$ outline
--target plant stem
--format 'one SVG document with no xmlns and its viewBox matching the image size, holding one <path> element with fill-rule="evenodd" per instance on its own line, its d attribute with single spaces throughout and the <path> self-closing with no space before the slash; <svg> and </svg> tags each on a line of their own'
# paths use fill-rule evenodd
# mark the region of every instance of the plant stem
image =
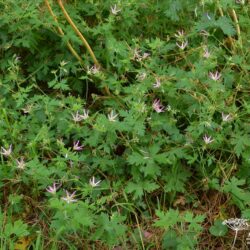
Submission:
<svg viewBox="0 0 250 250">
<path fill-rule="evenodd" d="M 78 61 L 83 65 L 84 63 L 82 59 L 75 50 L 72 46 L 70 42 L 67 42 L 67 46 L 72 54 L 73 54 Z M 43 0 L 45 1 L 45 5 L 46 5 L 51 15 L 56 23 L 58 24 L 58 20 L 51 7 L 48 0 Z M 57 27 L 58 31 L 61 36 L 64 36 L 64 33 L 62 29 L 58 26 Z"/>
<path fill-rule="evenodd" d="M 242 47 L 242 42 L 240 28 L 238 20 L 236 13 L 234 9 L 233 10 L 232 8 L 231 13 L 233 20 L 234 21 L 236 26 L 236 30 L 239 42 L 241 47 Z"/>
<path fill-rule="evenodd" d="M 66 19 L 69 23 L 75 32 L 79 37 L 83 43 L 83 44 L 89 52 L 94 62 L 97 67 L 100 67 L 100 65 L 95 56 L 92 50 L 87 41 L 76 26 L 73 21 L 70 17 L 65 8 L 61 0 L 57 0 L 58 3 Z"/>
<path fill-rule="evenodd" d="M 238 233 L 238 230 L 236 230 L 236 231 L 233 243 L 232 248 L 232 250 L 233 250 L 235 245 Z"/>
<path fill-rule="evenodd" d="M 223 11 L 219 3 L 219 1 L 217 1 L 218 9 L 221 17 L 222 16 L 223 17 L 224 16 Z M 232 48 L 234 48 L 234 44 L 233 40 L 231 36 L 228 36 L 229 41 L 231 49 Z"/>
</svg>

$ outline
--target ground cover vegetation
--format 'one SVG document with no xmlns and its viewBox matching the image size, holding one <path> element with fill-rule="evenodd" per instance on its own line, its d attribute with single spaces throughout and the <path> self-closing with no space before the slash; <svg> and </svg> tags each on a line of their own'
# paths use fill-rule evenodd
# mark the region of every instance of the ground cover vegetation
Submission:
<svg viewBox="0 0 250 250">
<path fill-rule="evenodd" d="M 250 145 L 249 24 L 249 1 L 179 0 L 128 0 L 124 1 L 96 0 L 56 0 L 1 0 L 0 5 L 0 148 L 0 249 L 180 249 L 231 249 L 244 249 L 248 232 L 248 220 L 250 216 Z M 228 220 L 231 218 L 244 218 L 244 220 Z"/>
</svg>

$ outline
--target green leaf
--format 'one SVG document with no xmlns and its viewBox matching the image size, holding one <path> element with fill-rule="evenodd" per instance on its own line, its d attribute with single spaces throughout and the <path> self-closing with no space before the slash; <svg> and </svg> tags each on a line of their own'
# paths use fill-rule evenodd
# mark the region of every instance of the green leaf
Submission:
<svg viewBox="0 0 250 250">
<path fill-rule="evenodd" d="M 164 174 L 163 174 L 162 178 L 165 182 L 164 189 L 166 192 L 176 191 L 174 192 L 185 192 L 185 184 L 190 176 L 191 174 L 185 169 L 180 166 L 174 166 L 169 171 Z"/>
<path fill-rule="evenodd" d="M 226 181 L 223 188 L 223 191 L 232 195 L 232 198 L 236 204 L 237 205 L 242 209 L 246 206 L 243 204 L 250 204 L 250 192 L 246 191 L 242 188 L 238 187 L 241 186 L 242 186 L 247 182 L 243 179 L 240 179 L 240 180 L 235 177 L 230 178 L 232 179 Z"/>
<path fill-rule="evenodd" d="M 245 136 L 241 133 L 239 133 L 234 135 L 231 141 L 232 144 L 235 145 L 234 148 L 235 152 L 238 157 L 240 157 L 246 147 L 246 146 L 250 146 L 250 142 L 248 138 L 250 137 L 246 136 Z"/>
<path fill-rule="evenodd" d="M 10 237 L 13 233 L 17 238 L 29 235 L 29 233 L 27 229 L 28 229 L 28 225 L 24 223 L 20 220 L 18 220 L 14 222 L 14 224 L 9 223 L 6 225 L 4 233 L 6 237 Z"/>
<path fill-rule="evenodd" d="M 166 231 L 169 228 L 173 227 L 179 220 L 179 211 L 177 210 L 170 209 L 169 211 L 165 212 L 158 210 L 156 210 L 156 215 L 160 218 L 153 224 L 157 227 L 160 227 L 165 229 Z"/>
<path fill-rule="evenodd" d="M 149 160 L 146 165 L 147 166 L 143 167 L 140 169 L 141 171 L 145 176 L 145 177 L 147 176 L 156 177 L 154 176 L 159 176 L 161 174 L 160 167 L 151 160 Z"/>
<path fill-rule="evenodd" d="M 242 211 L 242 218 L 248 219 L 249 221 L 250 217 L 250 209 L 249 208 Z"/>
<path fill-rule="evenodd" d="M 222 224 L 222 220 L 217 220 L 214 222 L 214 226 L 213 224 L 209 229 L 209 231 L 212 235 L 222 237 L 220 236 L 225 236 L 227 234 L 228 230 L 227 226 Z"/>
<path fill-rule="evenodd" d="M 126 226 L 122 224 L 126 217 L 122 216 L 119 214 L 114 212 L 111 216 L 106 215 L 108 214 L 102 213 L 97 217 L 96 222 L 97 225 L 96 230 L 92 237 L 93 240 L 97 240 L 99 239 L 107 243 L 108 245 L 113 246 L 119 243 L 120 238 L 124 237 L 126 232 Z"/>
<path fill-rule="evenodd" d="M 143 165 L 147 162 L 145 158 L 140 154 L 137 152 L 131 152 L 133 153 L 129 155 L 127 161 L 132 165 L 138 166 Z"/>
<path fill-rule="evenodd" d="M 129 182 L 129 183 L 125 189 L 125 190 L 128 194 L 130 193 L 134 193 L 134 199 L 139 198 L 143 195 L 143 189 L 141 185 L 142 184 L 132 183 L 134 182 Z"/>
<path fill-rule="evenodd" d="M 153 182 L 145 180 L 137 183 L 131 182 L 129 182 L 125 189 L 126 192 L 129 193 L 134 193 L 134 195 L 133 199 L 136 199 L 142 197 L 144 193 L 144 191 L 149 193 L 156 190 L 160 186 Z"/>
<path fill-rule="evenodd" d="M 225 16 L 223 16 L 219 18 L 216 22 L 217 26 L 220 27 L 225 35 L 232 36 L 236 34 L 236 32 L 235 28 L 234 28 L 231 20 Z"/>
<path fill-rule="evenodd" d="M 173 2 L 170 1 L 169 4 L 170 2 L 169 6 L 166 6 L 167 8 L 164 13 L 166 16 L 166 17 L 170 18 L 170 20 L 174 21 L 178 21 L 179 19 L 179 13 L 181 9 L 182 11 L 182 3 L 178 0 L 177 0 Z"/>
<path fill-rule="evenodd" d="M 202 228 L 201 223 L 204 221 L 205 217 L 204 215 L 200 215 L 194 216 L 192 212 L 188 211 L 189 212 L 186 212 L 183 219 L 187 222 L 189 223 L 189 227 L 188 227 L 190 232 L 194 232 L 193 231 L 197 232 L 202 231 Z"/>
<path fill-rule="evenodd" d="M 174 230 L 170 230 L 164 233 L 166 234 L 163 235 L 163 239 L 162 244 L 163 249 L 176 249 L 178 245 L 178 237 L 175 231 Z"/>
</svg>

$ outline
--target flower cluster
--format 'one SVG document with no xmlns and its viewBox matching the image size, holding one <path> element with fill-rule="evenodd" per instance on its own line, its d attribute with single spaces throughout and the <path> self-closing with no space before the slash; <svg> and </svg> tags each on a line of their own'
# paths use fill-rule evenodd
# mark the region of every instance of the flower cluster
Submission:
<svg viewBox="0 0 250 250">
<path fill-rule="evenodd" d="M 89 115 L 89 111 L 85 109 L 83 109 L 83 113 L 81 116 L 77 110 L 76 114 L 72 114 L 73 121 L 77 122 L 81 122 L 80 121 L 88 119 Z"/>
<path fill-rule="evenodd" d="M 176 42 L 177 47 L 178 47 L 182 50 L 184 50 L 188 45 L 188 41 L 184 41 L 180 43 Z"/>
<path fill-rule="evenodd" d="M 53 183 L 53 185 L 52 186 L 48 186 L 48 188 L 46 188 L 47 192 L 51 193 L 52 194 L 56 194 L 57 190 L 58 190 L 59 186 L 57 183 Z"/>
<path fill-rule="evenodd" d="M 207 59 L 208 58 L 209 58 L 211 54 L 210 53 L 208 49 L 209 48 L 205 48 L 204 50 L 203 57 Z"/>
<path fill-rule="evenodd" d="M 137 80 L 142 81 L 147 77 L 147 74 L 144 72 L 137 74 L 136 77 Z"/>
<path fill-rule="evenodd" d="M 89 180 L 89 184 L 93 187 L 96 187 L 100 185 L 101 181 L 102 180 L 96 181 L 95 182 L 95 177 L 94 176 Z"/>
<path fill-rule="evenodd" d="M 146 52 L 145 52 L 142 54 L 141 50 L 140 50 L 136 48 L 134 51 L 133 58 L 133 60 L 137 61 L 141 61 L 144 60 L 150 56 L 150 54 Z"/>
<path fill-rule="evenodd" d="M 111 122 L 115 122 L 116 120 L 116 116 L 117 118 L 118 114 L 114 114 L 116 113 L 112 110 L 110 113 L 109 115 L 108 113 L 108 120 Z"/>
<path fill-rule="evenodd" d="M 225 122 L 227 122 L 231 120 L 232 118 L 230 114 L 226 114 L 222 113 L 222 120 Z"/>
<path fill-rule="evenodd" d="M 75 199 L 76 194 L 75 196 L 76 191 L 70 194 L 69 191 L 66 190 L 66 196 L 61 197 L 61 199 L 65 201 L 69 204 L 70 203 L 76 202 L 79 200 Z M 46 189 L 47 192 L 53 195 L 55 195 L 60 187 L 62 185 L 55 182 L 51 185 L 53 186 L 48 186 Z M 101 181 L 102 180 L 96 181 L 96 180 L 94 176 L 89 180 L 89 185 L 94 188 L 100 185 Z"/>
<path fill-rule="evenodd" d="M 246 230 L 249 228 L 248 220 L 247 219 L 235 218 L 231 218 L 227 220 L 224 220 L 222 223 L 222 224 L 227 226 L 231 229 L 235 231 Z"/>
<path fill-rule="evenodd" d="M 179 30 L 181 31 L 177 31 L 177 34 L 176 32 L 175 36 L 177 39 L 176 45 L 182 50 L 184 50 L 188 45 L 188 41 L 185 37 L 185 33 L 184 30 Z"/>
<path fill-rule="evenodd" d="M 91 67 L 88 66 L 87 69 L 87 73 L 91 75 L 94 75 L 99 73 L 100 71 L 100 67 L 99 67 L 95 65 Z"/>
<path fill-rule="evenodd" d="M 17 164 L 17 168 L 23 170 L 25 167 L 26 163 L 24 162 L 24 158 L 22 157 L 21 156 L 20 160 L 16 160 Z"/>
<path fill-rule="evenodd" d="M 217 81 L 221 78 L 221 74 L 217 71 L 215 73 L 211 72 L 209 72 L 209 76 L 212 80 Z"/>
<path fill-rule="evenodd" d="M 215 140 L 213 139 L 212 139 L 211 135 L 210 137 L 206 135 L 204 135 L 203 139 L 205 143 L 205 144 L 209 144 L 213 142 Z"/>
<path fill-rule="evenodd" d="M 153 109 L 158 113 L 164 112 L 165 108 L 161 103 L 159 99 L 155 99 L 152 105 Z"/>
<path fill-rule="evenodd" d="M 74 142 L 73 146 L 73 150 L 76 151 L 81 151 L 82 150 L 84 146 L 83 145 L 79 145 L 80 141 L 79 143 L 79 139 L 78 141 Z"/>
<path fill-rule="evenodd" d="M 67 190 L 66 192 L 66 196 L 61 198 L 61 199 L 65 201 L 69 204 L 70 203 L 76 202 L 79 200 L 75 199 L 75 195 L 76 191 L 74 191 L 71 195 Z"/>
<path fill-rule="evenodd" d="M 160 79 L 157 78 L 155 83 L 153 85 L 154 88 L 159 88 L 161 86 L 161 82 Z"/>
<path fill-rule="evenodd" d="M 12 151 L 12 145 L 10 145 L 8 149 L 6 149 L 3 147 L 1 147 L 1 152 L 0 152 L 2 155 L 7 157 L 11 155 Z"/>
<path fill-rule="evenodd" d="M 111 6 L 110 10 L 113 15 L 116 15 L 122 10 L 118 8 L 116 4 L 113 6 Z"/>
</svg>

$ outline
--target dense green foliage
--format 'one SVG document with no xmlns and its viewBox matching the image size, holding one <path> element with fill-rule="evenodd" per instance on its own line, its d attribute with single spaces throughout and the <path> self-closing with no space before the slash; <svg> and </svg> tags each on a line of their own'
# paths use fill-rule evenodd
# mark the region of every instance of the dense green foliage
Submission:
<svg viewBox="0 0 250 250">
<path fill-rule="evenodd" d="M 56 0 L 49 2 L 58 20 L 57 23 L 42 0 L 0 0 L 0 140 L 1 152 L 0 175 L 0 249 L 26 249 L 29 245 L 36 249 L 117 249 L 205 249 L 209 246 L 219 246 L 228 250 L 232 241 L 228 231 L 221 221 L 231 217 L 250 219 L 250 129 L 249 24 L 249 5 L 243 1 L 183 0 L 170 1 L 129 0 L 125 1 L 78 0 L 64 1 L 64 6 L 71 18 L 88 42 L 101 66 L 95 67 L 89 52 L 67 21 Z M 82 59 L 81 64 L 67 47 L 68 41 Z M 64 35 L 58 34 L 58 26 L 63 30 Z"/>
</svg>

